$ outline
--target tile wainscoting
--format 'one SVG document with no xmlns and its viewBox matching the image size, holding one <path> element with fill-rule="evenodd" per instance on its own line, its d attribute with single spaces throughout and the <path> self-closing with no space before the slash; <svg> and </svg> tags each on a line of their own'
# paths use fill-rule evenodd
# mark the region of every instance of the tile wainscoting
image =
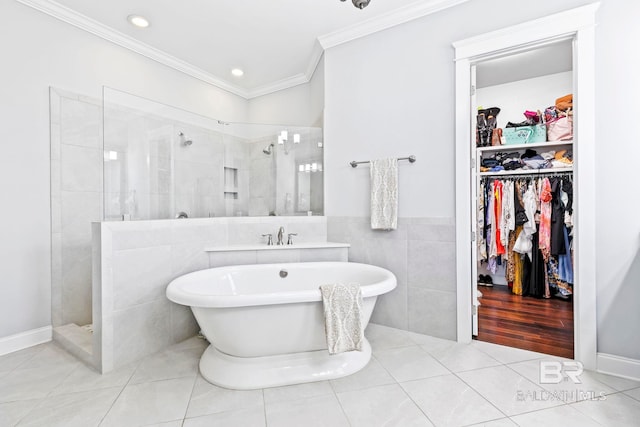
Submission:
<svg viewBox="0 0 640 427">
<path fill-rule="evenodd" d="M 455 257 L 455 233 L 454 218 L 398 218 L 398 230 L 388 231 L 371 230 L 369 217 L 327 217 L 327 237 L 329 241 L 350 243 L 349 261 L 367 263 L 389 269 L 397 276 L 398 287 L 390 293 L 379 297 L 371 322 L 396 328 L 447 339 L 456 340 L 456 280 Z"/>
<path fill-rule="evenodd" d="M 190 272 L 222 265 L 309 261 L 346 261 L 347 248 L 304 248 L 306 242 L 327 242 L 327 223 L 325 217 L 251 217 L 112 222 L 93 223 L 93 294 L 94 366 L 104 373 L 161 350 L 196 334 L 198 328 L 189 308 L 169 302 L 165 295 L 166 286 L 175 278 Z M 285 227 L 285 233 L 297 233 L 293 249 L 255 250 L 255 245 L 266 245 L 261 234 L 276 233 L 280 226 Z M 226 250 L 207 253 L 206 248 L 236 249 L 232 245 L 245 245 L 252 250 Z"/>
</svg>

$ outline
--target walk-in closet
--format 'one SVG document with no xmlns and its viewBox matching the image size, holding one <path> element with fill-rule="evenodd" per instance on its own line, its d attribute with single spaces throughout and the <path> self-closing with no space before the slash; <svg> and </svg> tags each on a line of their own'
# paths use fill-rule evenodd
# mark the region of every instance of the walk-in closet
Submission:
<svg viewBox="0 0 640 427">
<path fill-rule="evenodd" d="M 574 221 L 573 191 L 574 141 L 572 129 L 574 84 L 572 39 L 566 39 L 476 62 L 472 70 L 475 88 L 471 103 L 475 120 L 471 143 L 473 155 L 472 175 L 473 183 L 472 197 L 475 214 L 473 235 L 475 243 L 473 258 L 474 284 L 474 339 L 569 358 L 574 358 L 573 289 L 578 286 L 573 277 L 574 262 L 573 241 L 577 231 Z"/>
</svg>

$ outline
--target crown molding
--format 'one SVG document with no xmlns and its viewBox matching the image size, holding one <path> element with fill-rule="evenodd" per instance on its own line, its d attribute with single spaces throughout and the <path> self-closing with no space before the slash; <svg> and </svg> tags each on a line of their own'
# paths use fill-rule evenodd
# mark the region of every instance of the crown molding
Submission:
<svg viewBox="0 0 640 427">
<path fill-rule="evenodd" d="M 137 53 L 183 73 L 246 99 L 258 97 L 306 83 L 310 81 L 321 59 L 325 49 L 416 19 L 465 2 L 470 0 L 421 0 L 386 14 L 326 35 L 318 37 L 314 44 L 308 64 L 305 72 L 248 90 L 230 83 L 170 54 L 141 42 L 136 39 L 77 12 L 52 0 L 17 0 L 18 2 Z"/>
<path fill-rule="evenodd" d="M 455 61 L 487 54 L 486 44 L 488 39 L 492 41 L 492 51 L 502 54 L 501 50 L 514 46 L 521 45 L 526 49 L 527 45 L 531 44 L 531 34 L 535 34 L 535 45 L 540 46 L 544 44 L 537 42 L 547 40 L 547 44 L 570 37 L 578 30 L 595 26 L 596 20 L 596 13 L 601 3 L 596 2 L 522 23 L 455 42 L 451 45 L 455 48 Z"/>
<path fill-rule="evenodd" d="M 318 40 L 316 39 L 313 46 L 311 55 L 305 74 L 310 82 L 324 53 L 324 49 Z"/>
<path fill-rule="evenodd" d="M 17 0 L 18 2 L 93 34 L 169 67 L 244 98 L 249 99 L 248 91 L 212 75 L 203 70 L 160 50 L 139 41 L 129 36 L 51 0 Z"/>
<path fill-rule="evenodd" d="M 303 84 L 308 83 L 310 79 L 308 78 L 306 74 L 301 73 L 290 77 L 285 78 L 269 84 L 260 86 L 253 89 L 248 92 L 247 99 L 251 99 L 286 89 Z"/>
<path fill-rule="evenodd" d="M 368 20 L 322 36 L 317 38 L 324 50 L 371 34 L 408 22 L 449 8 L 450 8 L 469 1 L 470 0 L 420 0 L 403 7 L 394 10 L 386 14 L 375 17 Z"/>
</svg>

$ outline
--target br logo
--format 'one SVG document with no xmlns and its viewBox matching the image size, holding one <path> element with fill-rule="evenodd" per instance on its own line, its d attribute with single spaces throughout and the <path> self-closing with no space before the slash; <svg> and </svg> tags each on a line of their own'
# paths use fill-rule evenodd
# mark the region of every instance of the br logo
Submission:
<svg viewBox="0 0 640 427">
<path fill-rule="evenodd" d="M 564 380 L 571 380 L 575 384 L 580 384 L 582 383 L 579 377 L 583 372 L 583 366 L 581 362 L 575 361 L 540 361 L 540 384 L 558 384 Z"/>
</svg>

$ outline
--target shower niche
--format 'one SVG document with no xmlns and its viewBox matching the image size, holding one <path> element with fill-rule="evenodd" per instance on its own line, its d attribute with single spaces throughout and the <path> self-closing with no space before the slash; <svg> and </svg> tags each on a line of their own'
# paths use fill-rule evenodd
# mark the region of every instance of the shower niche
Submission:
<svg viewBox="0 0 640 427">
<path fill-rule="evenodd" d="M 300 179 L 299 164 L 323 164 L 322 128 L 223 122 L 104 86 L 102 100 L 50 87 L 51 175 L 52 319 L 55 339 L 90 364 L 94 346 L 92 332 L 92 245 L 91 222 L 120 221 L 241 216 L 295 215 L 323 215 L 323 172 L 316 171 L 308 182 Z M 300 197 L 316 201 L 298 210 Z"/>
</svg>

